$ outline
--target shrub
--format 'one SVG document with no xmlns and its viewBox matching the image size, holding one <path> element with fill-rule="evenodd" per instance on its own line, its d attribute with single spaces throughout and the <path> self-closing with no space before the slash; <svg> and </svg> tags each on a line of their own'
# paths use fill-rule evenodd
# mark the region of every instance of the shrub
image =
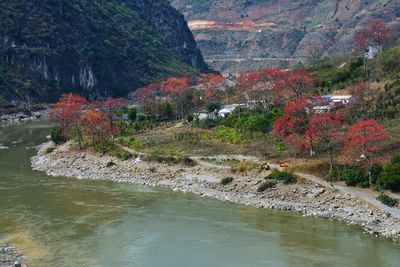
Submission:
<svg viewBox="0 0 400 267">
<path fill-rule="evenodd" d="M 142 148 L 143 144 L 143 141 L 141 139 L 137 138 L 134 138 L 132 137 L 127 140 L 126 139 L 122 141 L 122 144 L 137 151 L 138 151 Z"/>
<path fill-rule="evenodd" d="M 348 166 L 339 172 L 339 176 L 340 180 L 345 181 L 346 185 L 349 186 L 353 186 L 360 185 L 364 187 L 368 187 L 369 185 L 369 177 L 361 168 Z"/>
<path fill-rule="evenodd" d="M 372 184 L 376 184 L 377 181 L 380 175 L 383 171 L 383 167 L 381 165 L 375 164 L 374 164 L 371 169 L 370 172 L 371 170 L 371 182 Z"/>
<path fill-rule="evenodd" d="M 55 147 L 48 147 L 46 150 L 46 152 L 47 154 L 52 153 L 55 149 Z"/>
<path fill-rule="evenodd" d="M 397 203 L 397 200 L 392 198 L 385 194 L 380 194 L 377 199 L 378 200 L 382 203 L 390 207 L 394 207 Z"/>
<path fill-rule="evenodd" d="M 196 161 L 195 161 L 190 158 L 185 156 L 186 157 L 182 157 L 181 162 L 182 164 L 186 166 L 190 166 L 191 167 L 196 165 Z"/>
<path fill-rule="evenodd" d="M 218 127 L 215 131 L 214 136 L 215 138 L 223 142 L 231 144 L 240 144 L 243 140 L 243 136 L 239 132 L 234 129 L 222 126 L 223 127 Z"/>
<path fill-rule="evenodd" d="M 132 158 L 132 154 L 116 146 L 114 146 L 109 152 L 109 154 L 118 158 L 122 160 L 127 160 L 131 158 Z"/>
<path fill-rule="evenodd" d="M 342 82 L 350 78 L 351 77 L 351 73 L 349 71 L 343 70 L 341 70 L 337 72 L 333 75 L 332 80 L 333 83 L 337 83 Z"/>
<path fill-rule="evenodd" d="M 219 103 L 211 103 L 207 105 L 207 110 L 210 112 L 215 112 L 213 111 L 218 110 L 220 109 L 222 105 Z"/>
<path fill-rule="evenodd" d="M 188 114 L 186 117 L 186 121 L 189 123 L 193 122 L 194 120 L 194 115 L 192 114 Z"/>
<path fill-rule="evenodd" d="M 393 119 L 395 118 L 397 111 L 394 107 L 390 107 L 384 110 L 384 115 L 386 118 Z"/>
<path fill-rule="evenodd" d="M 201 128 L 212 128 L 216 126 L 216 124 L 215 120 L 210 118 L 208 118 L 201 120 L 197 120 L 196 122 L 196 126 L 200 127 Z"/>
<path fill-rule="evenodd" d="M 231 177 L 226 177 L 224 178 L 219 182 L 223 185 L 226 185 L 230 183 L 235 179 Z"/>
<path fill-rule="evenodd" d="M 257 188 L 257 192 L 263 192 L 268 189 L 273 188 L 276 184 L 276 182 L 274 181 L 268 181 L 263 183 Z"/>
<path fill-rule="evenodd" d="M 137 116 L 137 109 L 135 108 L 129 108 L 128 113 L 128 117 L 131 122 L 134 122 L 136 120 Z"/>
<path fill-rule="evenodd" d="M 285 184 L 291 184 L 297 182 L 297 178 L 292 172 L 284 171 L 280 172 L 278 171 L 274 171 L 265 178 L 267 179 L 278 181 L 282 181 Z"/>
<path fill-rule="evenodd" d="M 108 163 L 107 161 L 106 167 L 111 167 L 117 164 L 114 163 L 116 162 L 111 161 L 109 161 Z"/>
<path fill-rule="evenodd" d="M 400 191 L 400 156 L 397 156 L 392 159 L 390 163 L 389 163 L 385 166 L 383 171 L 380 174 L 377 181 L 376 182 L 377 187 L 383 189 L 387 189 L 395 191 Z"/>
<path fill-rule="evenodd" d="M 67 141 L 66 140 L 65 136 L 64 136 L 61 128 L 57 127 L 55 128 L 53 128 L 51 132 L 51 139 L 54 143 L 58 145 L 63 143 Z"/>
</svg>

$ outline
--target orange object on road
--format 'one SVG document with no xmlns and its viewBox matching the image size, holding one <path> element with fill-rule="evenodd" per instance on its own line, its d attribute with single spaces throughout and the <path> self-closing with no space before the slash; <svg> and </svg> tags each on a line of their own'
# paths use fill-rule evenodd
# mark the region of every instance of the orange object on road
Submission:
<svg viewBox="0 0 400 267">
<path fill-rule="evenodd" d="M 285 162 L 281 162 L 280 164 L 279 162 L 279 166 L 283 168 L 288 167 L 289 167 L 289 164 Z"/>
</svg>

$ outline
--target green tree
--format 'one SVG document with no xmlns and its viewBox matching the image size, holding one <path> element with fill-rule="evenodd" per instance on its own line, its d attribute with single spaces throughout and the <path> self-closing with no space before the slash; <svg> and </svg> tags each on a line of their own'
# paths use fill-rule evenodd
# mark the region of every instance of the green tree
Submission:
<svg viewBox="0 0 400 267">
<path fill-rule="evenodd" d="M 400 191 L 400 155 L 393 158 L 390 163 L 385 166 L 383 172 L 381 172 L 377 181 L 377 186 L 382 189 L 389 189 L 395 191 Z"/>
<path fill-rule="evenodd" d="M 129 108 L 128 113 L 128 117 L 131 122 L 134 122 L 136 120 L 137 114 L 137 109 L 135 108 Z"/>
</svg>

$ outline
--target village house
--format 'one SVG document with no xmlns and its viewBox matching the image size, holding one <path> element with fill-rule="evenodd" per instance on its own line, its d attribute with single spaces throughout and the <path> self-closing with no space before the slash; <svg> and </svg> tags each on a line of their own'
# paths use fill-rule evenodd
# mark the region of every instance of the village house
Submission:
<svg viewBox="0 0 400 267">
<path fill-rule="evenodd" d="M 382 46 L 370 46 L 366 49 L 365 56 L 366 58 L 371 59 L 372 59 L 383 50 Z"/>
<path fill-rule="evenodd" d="M 317 113 L 323 113 L 328 112 L 334 108 L 339 106 L 348 105 L 355 99 L 352 95 L 326 95 L 316 98 L 315 97 L 312 101 L 313 107 L 313 111 Z"/>
</svg>

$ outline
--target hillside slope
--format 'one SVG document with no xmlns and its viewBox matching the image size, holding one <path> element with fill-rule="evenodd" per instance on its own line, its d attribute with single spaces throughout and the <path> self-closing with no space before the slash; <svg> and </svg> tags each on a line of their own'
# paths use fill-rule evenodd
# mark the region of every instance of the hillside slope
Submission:
<svg viewBox="0 0 400 267">
<path fill-rule="evenodd" d="M 55 100 L 62 92 L 71 91 L 92 98 L 123 95 L 147 83 L 165 78 L 171 75 L 179 75 L 201 71 L 206 71 L 207 67 L 183 16 L 166 1 L 146 0 L 111 0 L 107 1 L 95 0 L 72 0 L 68 1 L 58 0 L 5 0 L 0 2 L 0 104 L 11 101 L 47 102 Z"/>
<path fill-rule="evenodd" d="M 342 51 L 350 51 L 353 47 L 353 35 L 374 20 L 383 19 L 389 27 L 400 30 L 400 0 L 306 0 L 302 1 L 278 0 L 171 0 L 172 5 L 184 14 L 208 63 L 217 70 L 229 72 L 265 66 L 273 66 L 284 67 L 309 60 L 322 54 L 327 54 Z"/>
</svg>

